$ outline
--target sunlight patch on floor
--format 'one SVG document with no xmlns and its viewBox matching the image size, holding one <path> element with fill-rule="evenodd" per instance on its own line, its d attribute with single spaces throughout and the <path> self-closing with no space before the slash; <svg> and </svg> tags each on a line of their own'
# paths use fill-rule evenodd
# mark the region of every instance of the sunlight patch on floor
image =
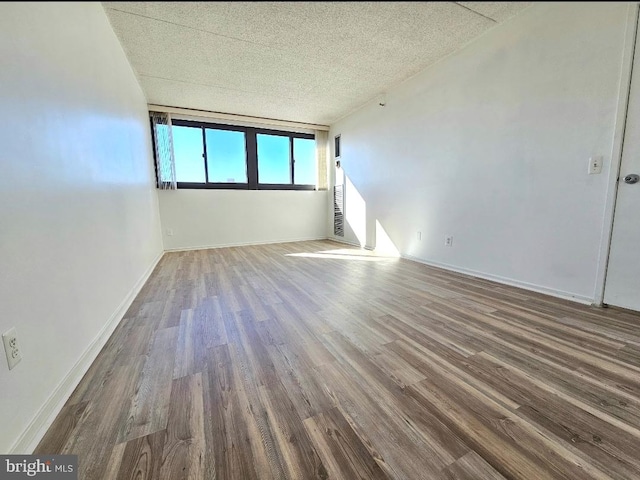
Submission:
<svg viewBox="0 0 640 480">
<path fill-rule="evenodd" d="M 398 257 L 397 255 L 389 255 L 380 252 L 363 249 L 353 249 L 345 248 L 343 249 L 338 249 L 314 252 L 309 252 L 286 254 L 286 256 L 309 258 L 335 259 L 359 261 L 385 261 L 392 260 Z"/>
</svg>

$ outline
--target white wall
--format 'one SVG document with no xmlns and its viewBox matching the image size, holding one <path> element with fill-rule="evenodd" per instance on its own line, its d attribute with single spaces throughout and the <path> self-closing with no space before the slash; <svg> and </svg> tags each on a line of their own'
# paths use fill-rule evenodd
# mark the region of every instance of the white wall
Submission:
<svg viewBox="0 0 640 480">
<path fill-rule="evenodd" d="M 626 25 L 627 3 L 538 3 L 506 23 L 498 26 L 459 52 L 434 65 L 388 93 L 385 108 L 372 103 L 334 125 L 330 136 L 342 134 L 342 167 L 366 204 L 366 244 L 375 244 L 374 225 L 377 219 L 403 255 L 583 300 L 593 300 L 612 147 Z M 588 158 L 594 155 L 604 155 L 603 175 L 587 175 Z M 445 235 L 454 235 L 453 247 L 444 247 Z M 357 241 L 356 235 L 349 231 L 346 240 Z M 419 242 L 416 231 L 423 232 Z"/>
<path fill-rule="evenodd" d="M 326 238 L 327 212 L 326 207 L 327 191 L 220 190 L 191 190 L 182 189 L 175 191 L 159 191 L 158 194 L 165 250 L 215 247 L 237 245 L 282 242 Z M 169 229 L 173 231 L 172 237 L 167 234 Z"/>
<path fill-rule="evenodd" d="M 71 371 L 55 403 L 69 393 L 86 363 L 72 370 L 105 325 L 113 326 L 121 305 L 162 252 L 156 193 L 153 184 L 148 117 L 145 98 L 99 3 L 1 3 L 0 8 L 0 117 L 4 119 L 0 132 L 0 160 L 2 184 L 0 194 L 0 332 L 16 326 L 24 359 L 13 371 L 8 371 L 3 352 L 0 364 L 0 454 L 30 444 L 31 439 L 20 436 L 44 405 L 53 406 L 46 401 Z M 48 419 L 43 410 L 39 420 Z"/>
</svg>

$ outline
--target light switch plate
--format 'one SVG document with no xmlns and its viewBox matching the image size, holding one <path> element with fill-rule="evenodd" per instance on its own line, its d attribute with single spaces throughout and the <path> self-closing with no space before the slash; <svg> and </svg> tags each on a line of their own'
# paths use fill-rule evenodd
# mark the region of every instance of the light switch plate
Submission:
<svg viewBox="0 0 640 480">
<path fill-rule="evenodd" d="M 601 156 L 594 156 L 589 159 L 588 175 L 589 174 L 600 174 L 602 171 L 603 157 Z"/>
</svg>

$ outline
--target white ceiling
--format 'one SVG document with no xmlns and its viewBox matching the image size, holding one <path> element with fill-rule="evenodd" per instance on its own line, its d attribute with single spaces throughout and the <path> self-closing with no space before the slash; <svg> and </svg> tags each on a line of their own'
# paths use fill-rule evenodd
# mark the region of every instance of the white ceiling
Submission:
<svg viewBox="0 0 640 480">
<path fill-rule="evenodd" d="M 530 5 L 523 2 L 102 2 L 105 10 L 140 81 L 149 103 L 162 105 L 328 125 L 433 63 L 462 47 L 476 37 Z"/>
</svg>

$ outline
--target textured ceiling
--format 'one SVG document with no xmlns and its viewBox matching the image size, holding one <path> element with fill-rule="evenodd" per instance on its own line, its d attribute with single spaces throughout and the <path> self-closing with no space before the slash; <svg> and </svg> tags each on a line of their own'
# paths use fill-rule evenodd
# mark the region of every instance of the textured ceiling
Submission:
<svg viewBox="0 0 640 480">
<path fill-rule="evenodd" d="M 479 35 L 530 5 L 522 2 L 118 2 L 102 2 L 105 10 L 140 81 L 149 103 L 163 105 L 328 125 L 433 63 L 463 46 Z"/>
</svg>

